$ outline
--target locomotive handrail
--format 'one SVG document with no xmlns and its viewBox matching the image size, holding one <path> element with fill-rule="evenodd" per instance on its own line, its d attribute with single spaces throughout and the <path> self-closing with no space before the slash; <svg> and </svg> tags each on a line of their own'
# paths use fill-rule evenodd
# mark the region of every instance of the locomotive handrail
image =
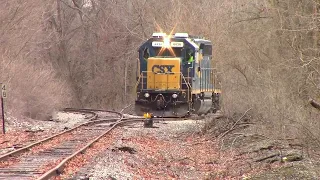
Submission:
<svg viewBox="0 0 320 180">
<path fill-rule="evenodd" d="M 200 77 L 199 75 L 200 81 L 200 91 L 209 92 L 216 92 L 217 89 L 218 91 L 217 86 L 216 79 L 217 79 L 216 75 L 221 74 L 221 72 L 215 72 L 218 70 L 215 68 L 201 68 L 200 71 Z M 204 80 L 206 82 L 208 81 L 211 82 L 210 84 L 206 83 L 203 84 L 202 81 Z"/>
<path fill-rule="evenodd" d="M 135 87 L 135 89 L 136 91 L 140 82 L 141 76 L 141 74 L 140 74 L 137 81 Z"/>
<path fill-rule="evenodd" d="M 215 75 L 217 75 L 221 73 L 219 72 L 214 72 L 218 69 L 214 68 L 201 68 L 200 79 L 200 91 L 212 91 L 216 92 L 219 88 L 217 89 L 216 79 Z M 187 86 L 188 94 L 188 101 L 190 101 L 191 95 L 190 97 L 190 93 L 192 89 L 190 82 L 187 82 L 190 80 L 189 73 L 189 71 L 187 79 L 181 72 L 159 73 L 155 73 L 151 71 L 142 71 L 139 76 L 136 85 L 136 92 L 138 88 L 140 83 L 141 83 L 141 87 L 140 90 L 144 90 L 148 89 L 147 86 L 147 82 L 148 81 L 144 82 L 148 72 L 151 72 L 158 75 L 165 75 L 180 74 L 181 78 L 180 85 L 180 89 L 182 89 L 182 85 L 183 83 Z M 211 79 L 211 85 L 207 83 L 206 87 L 203 87 L 202 82 L 203 79 L 206 80 L 208 79 L 206 78 Z M 209 73 L 209 74 L 204 73 L 206 72 Z"/>
<path fill-rule="evenodd" d="M 191 86 L 189 82 L 187 82 L 185 78 L 181 72 L 181 75 L 183 79 L 187 86 L 188 90 L 188 100 L 190 103 L 190 92 Z"/>
<path fill-rule="evenodd" d="M 165 75 L 180 74 L 180 75 L 182 78 L 184 83 L 186 84 L 188 92 L 188 101 L 190 101 L 190 97 L 191 87 L 190 83 L 188 82 L 187 81 L 183 74 L 181 73 L 183 72 L 172 72 L 170 73 L 155 73 L 158 75 L 162 74 Z M 136 84 L 136 92 L 141 81 L 141 89 L 139 90 L 143 90 L 148 89 L 144 87 L 144 74 L 148 74 L 146 73 L 150 72 L 154 73 L 151 71 L 142 71 L 140 74 Z M 181 79 L 180 85 L 180 89 L 183 89 L 181 88 L 183 83 L 182 84 L 182 80 Z M 167 82 L 168 84 L 168 81 Z M 168 88 L 168 85 L 167 86 Z"/>
</svg>

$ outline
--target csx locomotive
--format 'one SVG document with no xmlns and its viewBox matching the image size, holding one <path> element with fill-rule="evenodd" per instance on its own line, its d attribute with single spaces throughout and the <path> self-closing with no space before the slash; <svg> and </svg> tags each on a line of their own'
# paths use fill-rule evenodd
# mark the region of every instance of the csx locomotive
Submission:
<svg viewBox="0 0 320 180">
<path fill-rule="evenodd" d="M 197 114 L 199 115 L 217 111 L 220 105 L 219 102 L 221 91 L 218 87 L 216 70 L 212 66 L 212 45 L 211 41 L 199 37 L 191 36 L 186 33 L 177 33 L 173 35 L 168 35 L 164 33 L 153 33 L 152 37 L 142 44 L 139 49 L 138 68 L 136 90 L 135 110 L 137 115 L 142 115 L 145 113 L 150 113 L 157 117 L 185 117 L 191 114 Z"/>
</svg>

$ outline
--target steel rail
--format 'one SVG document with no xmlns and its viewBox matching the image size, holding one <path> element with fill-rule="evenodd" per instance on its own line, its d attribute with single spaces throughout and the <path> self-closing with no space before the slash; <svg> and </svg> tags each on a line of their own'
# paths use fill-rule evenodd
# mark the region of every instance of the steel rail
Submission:
<svg viewBox="0 0 320 180">
<path fill-rule="evenodd" d="M 10 152 L 2 155 L 0 157 L 0 162 L 6 160 L 6 159 L 15 155 L 20 154 L 27 151 L 31 148 L 38 145 L 48 141 L 54 138 L 64 134 L 72 131 L 82 126 L 89 124 L 91 122 L 88 122 L 81 124 L 73 128 L 63 131 L 62 132 L 51 136 L 33 143 L 26 146 Z M 97 115 L 91 118 L 89 119 L 93 119 L 96 118 Z M 95 121 L 90 121 L 93 122 Z"/>
<path fill-rule="evenodd" d="M 48 179 L 51 177 L 59 175 L 63 171 L 65 164 L 80 153 L 84 152 L 96 142 L 104 136 L 109 133 L 118 126 L 132 122 L 140 122 L 145 120 L 145 118 L 139 117 L 125 117 L 125 115 L 120 112 L 92 109 L 82 109 L 66 108 L 63 112 L 76 112 L 89 113 L 93 115 L 89 119 L 89 121 L 78 125 L 77 126 L 59 133 L 33 143 L 24 147 L 0 156 L 0 162 L 6 160 L 10 157 L 29 151 L 33 147 L 39 145 L 55 138 L 62 135 L 73 131 L 81 127 L 90 125 L 91 124 L 96 124 L 106 122 L 116 122 L 111 124 L 109 129 L 101 134 L 97 134 L 97 136 L 92 140 L 80 149 L 71 155 L 62 160 L 56 167 L 44 173 L 39 179 Z M 110 116 L 112 117 L 105 119 L 98 118 L 99 114 L 95 112 L 104 112 L 117 114 L 119 117 Z M 153 118 L 153 120 L 158 121 L 178 121 L 183 119 L 171 118 Z"/>
<path fill-rule="evenodd" d="M 52 177 L 60 175 L 63 171 L 66 163 L 79 154 L 84 152 L 95 143 L 105 136 L 113 130 L 118 126 L 124 124 L 132 122 L 138 122 L 143 121 L 146 119 L 144 118 L 123 118 L 122 116 L 122 118 L 115 120 L 117 119 L 112 119 L 117 121 L 113 124 L 109 129 L 93 140 L 88 143 L 83 147 L 74 153 L 63 160 L 55 167 L 51 169 L 37 179 L 38 180 L 46 180 L 51 178 Z M 152 118 L 157 121 L 163 120 L 166 121 L 178 121 L 182 119 L 180 119 L 178 120 L 174 118 L 167 118 L 169 119 L 163 118 Z M 105 120 L 103 119 L 99 119 L 101 120 L 91 121 L 90 123 L 104 122 Z"/>
<path fill-rule="evenodd" d="M 118 118 L 98 120 L 93 120 L 96 119 L 98 116 L 98 114 L 95 114 L 95 115 L 90 118 L 89 117 L 89 122 L 86 122 L 67 130 L 63 131 L 59 133 L 33 143 L 26 146 L 10 152 L 4 154 L 0 156 L 0 162 L 5 160 L 15 155 L 16 155 L 29 151 L 29 149 L 35 146 L 39 145 L 55 138 L 62 135 L 75 130 L 83 126 L 89 125 L 89 124 L 93 123 L 102 122 L 119 120 L 119 118 L 124 118 L 123 117 L 122 115 Z M 111 111 L 107 111 L 111 113 L 120 114 L 117 112 Z M 89 112 L 85 112 L 90 114 L 89 109 L 87 109 L 85 110 Z M 102 109 L 101 112 L 103 112 Z M 93 112 L 92 110 L 91 112 Z"/>
<path fill-rule="evenodd" d="M 89 113 L 93 115 L 94 116 L 97 114 L 93 111 L 85 110 L 80 110 L 82 109 L 77 110 L 72 108 L 66 108 L 61 111 L 68 113 L 70 112 L 75 113 L 77 112 L 82 113 Z"/>
<path fill-rule="evenodd" d="M 107 121 L 112 122 L 116 122 L 120 118 L 106 119 L 93 120 L 96 119 L 98 115 L 95 115 L 89 119 L 89 122 L 84 123 L 70 129 L 63 131 L 59 133 L 33 143 L 26 146 L 10 152 L 4 154 L 0 156 L 0 162 L 6 160 L 6 159 L 19 154 L 29 151 L 29 149 L 33 147 L 46 142 L 52 139 L 62 135 L 69 132 L 73 131 L 83 126 L 85 126 L 94 123 L 105 122 Z M 166 121 L 180 121 L 189 120 L 186 118 L 182 118 L 184 119 L 178 118 L 153 118 L 153 120 L 157 122 Z M 145 120 L 145 118 L 140 118 L 137 117 L 133 118 L 122 118 L 122 120 L 136 119 L 138 121 Z"/>
<path fill-rule="evenodd" d="M 38 180 L 45 180 L 49 179 L 54 176 L 56 176 L 62 173 L 65 165 L 66 163 L 79 154 L 84 152 L 91 146 L 100 139 L 104 136 L 111 132 L 113 130 L 118 126 L 121 124 L 125 124 L 131 122 L 145 121 L 143 120 L 145 119 L 133 118 L 125 118 L 127 119 L 121 118 L 106 131 L 96 138 L 90 142 L 73 154 L 66 158 L 62 161 L 55 167 L 51 169 L 44 174 L 40 177 L 39 176 Z"/>
<path fill-rule="evenodd" d="M 63 111 L 68 112 L 66 111 L 77 112 L 88 112 L 86 113 L 95 112 L 101 112 L 114 113 L 119 115 L 119 117 L 122 117 L 123 115 L 122 113 L 115 111 L 103 110 L 99 109 L 95 109 L 79 108 L 80 109 L 74 108 L 66 108 L 61 111 Z"/>
<path fill-rule="evenodd" d="M 74 153 L 60 162 L 57 166 L 51 169 L 44 174 L 36 180 L 46 180 L 51 178 L 52 177 L 60 175 L 63 171 L 66 163 L 79 154 L 84 152 L 95 143 L 105 136 L 113 130 L 118 126 L 124 124 L 132 122 L 140 122 L 145 120 L 145 118 L 125 118 L 121 117 L 123 118 L 117 119 L 119 120 L 113 119 L 117 121 L 106 131 L 96 138 Z M 154 120 L 159 121 L 163 120 L 166 121 L 178 121 L 182 119 L 180 119 L 178 120 L 174 118 L 167 118 L 169 119 L 163 118 L 153 118 Z M 93 121 L 90 123 L 94 123 L 106 121 L 103 119 L 100 120 Z"/>
</svg>

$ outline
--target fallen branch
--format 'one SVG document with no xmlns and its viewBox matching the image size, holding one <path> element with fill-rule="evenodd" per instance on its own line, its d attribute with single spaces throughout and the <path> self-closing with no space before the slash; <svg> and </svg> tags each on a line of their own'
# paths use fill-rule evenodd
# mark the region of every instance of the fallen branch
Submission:
<svg viewBox="0 0 320 180">
<path fill-rule="evenodd" d="M 272 154 L 262 158 L 260 158 L 254 161 L 255 162 L 259 162 L 272 158 L 279 156 L 280 156 L 280 153 L 274 153 L 276 154 Z"/>
<path fill-rule="evenodd" d="M 196 161 L 188 157 L 183 157 L 185 158 L 176 159 L 173 161 L 178 161 L 189 160 L 193 162 L 197 162 Z"/>
<path fill-rule="evenodd" d="M 230 129 L 226 131 L 218 137 L 220 138 L 218 139 L 222 138 L 229 133 L 235 129 L 235 128 L 242 119 L 252 108 L 248 108 L 250 109 L 246 110 L 246 112 L 234 123 Z"/>
<path fill-rule="evenodd" d="M 6 141 L 2 141 L 0 144 L 3 144 L 9 142 L 8 140 L 4 140 Z"/>
<path fill-rule="evenodd" d="M 310 99 L 309 102 L 313 107 L 319 110 L 320 110 L 320 103 L 319 103 L 312 99 Z"/>
<path fill-rule="evenodd" d="M 121 110 L 120 113 L 122 113 L 125 109 L 129 108 L 132 104 L 130 104 L 128 105 Z"/>
<path fill-rule="evenodd" d="M 261 134 L 256 134 L 258 133 L 253 134 L 249 134 L 239 133 L 234 133 L 234 135 L 242 135 L 244 137 L 251 137 L 252 136 L 261 137 L 265 139 L 270 139 L 268 137 Z"/>
</svg>

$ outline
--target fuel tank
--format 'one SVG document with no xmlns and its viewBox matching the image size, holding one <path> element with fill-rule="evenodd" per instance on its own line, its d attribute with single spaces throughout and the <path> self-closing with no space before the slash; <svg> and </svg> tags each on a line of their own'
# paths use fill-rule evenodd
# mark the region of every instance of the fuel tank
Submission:
<svg viewBox="0 0 320 180">
<path fill-rule="evenodd" d="M 200 115 L 209 113 L 213 108 L 213 104 L 212 93 L 208 92 L 202 92 L 195 100 L 194 98 L 194 103 L 193 105 L 194 109 L 194 113 Z"/>
</svg>

